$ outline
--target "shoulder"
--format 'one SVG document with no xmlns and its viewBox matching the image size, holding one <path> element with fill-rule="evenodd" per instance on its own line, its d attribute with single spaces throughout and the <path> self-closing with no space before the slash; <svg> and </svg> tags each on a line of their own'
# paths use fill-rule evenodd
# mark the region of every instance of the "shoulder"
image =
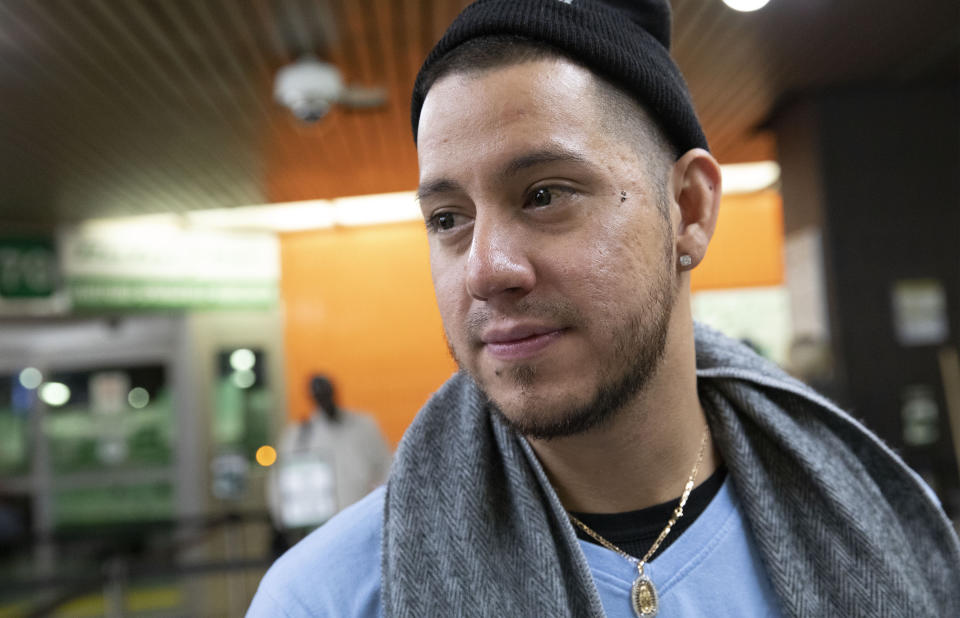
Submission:
<svg viewBox="0 0 960 618">
<path fill-rule="evenodd" d="M 343 422 L 348 425 L 360 427 L 376 427 L 376 422 L 371 414 L 366 412 L 351 410 L 341 410 Z"/>
<path fill-rule="evenodd" d="M 380 616 L 380 547 L 383 504 L 385 488 L 380 487 L 360 501 L 341 512 L 292 548 L 276 561 L 263 578 L 247 614 L 248 618 L 275 616 Z"/>
<path fill-rule="evenodd" d="M 363 412 L 356 412 L 350 411 L 344 415 L 343 431 L 359 440 L 363 440 L 367 444 L 376 444 L 385 443 L 380 426 L 375 418 L 370 414 Z"/>
</svg>

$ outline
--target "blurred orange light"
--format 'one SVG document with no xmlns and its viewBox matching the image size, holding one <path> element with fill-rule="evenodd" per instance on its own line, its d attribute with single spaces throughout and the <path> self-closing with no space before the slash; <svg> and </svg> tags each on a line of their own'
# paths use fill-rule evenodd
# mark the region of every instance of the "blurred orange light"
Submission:
<svg viewBox="0 0 960 618">
<path fill-rule="evenodd" d="M 274 464 L 277 459 L 277 451 L 271 446 L 265 445 L 258 448 L 255 455 L 255 458 L 258 464 L 264 467 L 268 467 Z"/>
</svg>

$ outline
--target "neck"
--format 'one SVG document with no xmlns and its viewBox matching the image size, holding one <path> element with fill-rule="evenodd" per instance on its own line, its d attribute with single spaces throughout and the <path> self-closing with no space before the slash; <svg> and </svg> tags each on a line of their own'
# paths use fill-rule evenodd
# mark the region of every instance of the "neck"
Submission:
<svg viewBox="0 0 960 618">
<path fill-rule="evenodd" d="M 678 300 L 671 321 L 665 353 L 656 374 L 651 378 L 643 392 L 606 423 L 587 432 L 564 438 L 529 440 L 566 509 L 581 512 L 610 513 L 635 510 L 669 501 L 679 497 L 695 463 L 706 421 L 697 393 L 693 331 L 688 302 Z M 709 438 L 694 485 L 709 477 L 717 469 L 719 458 Z"/>
</svg>

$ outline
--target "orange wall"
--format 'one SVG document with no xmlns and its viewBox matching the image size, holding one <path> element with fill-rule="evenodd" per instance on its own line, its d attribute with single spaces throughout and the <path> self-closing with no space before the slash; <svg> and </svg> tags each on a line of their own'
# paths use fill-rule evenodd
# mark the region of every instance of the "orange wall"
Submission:
<svg viewBox="0 0 960 618">
<path fill-rule="evenodd" d="M 779 285 L 784 281 L 782 200 L 778 192 L 769 190 L 754 193 L 724 196 L 722 200 L 716 229 L 705 258 L 691 274 L 691 288 L 695 291 L 710 289 Z"/>
<path fill-rule="evenodd" d="M 389 442 L 396 444 L 413 417 L 429 396 L 457 369 L 447 350 L 430 277 L 425 227 L 419 222 L 368 227 L 313 231 L 281 235 L 281 292 L 284 305 L 287 390 L 291 416 L 301 419 L 313 410 L 308 391 L 308 378 L 317 371 L 333 377 L 343 407 L 367 411 L 376 417 Z"/>
<path fill-rule="evenodd" d="M 337 383 L 341 405 L 374 414 L 389 441 L 395 444 L 424 402 L 456 369 L 446 349 L 430 277 L 427 245 L 423 224 L 416 222 L 359 228 L 348 228 L 281 235 L 282 298 L 284 303 L 287 388 L 291 416 L 302 419 L 313 409 L 306 384 L 314 372 L 328 373 Z M 692 273 L 692 288 L 702 289 L 780 284 L 783 279 L 782 246 L 783 241 L 781 200 L 775 191 L 723 198 L 717 229 L 705 259 Z"/>
</svg>

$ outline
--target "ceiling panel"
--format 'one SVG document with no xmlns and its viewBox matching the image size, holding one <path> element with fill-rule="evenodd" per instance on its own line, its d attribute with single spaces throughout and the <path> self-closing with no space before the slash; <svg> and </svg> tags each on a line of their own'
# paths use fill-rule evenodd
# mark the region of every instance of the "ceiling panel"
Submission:
<svg viewBox="0 0 960 618">
<path fill-rule="evenodd" d="M 9 228 L 123 214 L 164 212 L 414 189 L 418 170 L 409 125 L 409 95 L 418 65 L 466 0 L 0 0 L 0 223 Z M 714 152 L 723 163 L 774 157 L 773 137 L 760 129 L 777 102 L 799 93 L 851 82 L 904 82 L 937 74 L 956 80 L 960 45 L 960 5 L 953 0 L 776 0 L 754 14 L 733 13 L 718 0 L 674 0 L 674 55 L 685 74 Z M 273 100 L 272 81 L 277 69 L 307 52 L 338 65 L 347 82 L 385 88 L 389 102 L 373 110 L 335 109 L 316 125 L 301 124 Z"/>
</svg>

